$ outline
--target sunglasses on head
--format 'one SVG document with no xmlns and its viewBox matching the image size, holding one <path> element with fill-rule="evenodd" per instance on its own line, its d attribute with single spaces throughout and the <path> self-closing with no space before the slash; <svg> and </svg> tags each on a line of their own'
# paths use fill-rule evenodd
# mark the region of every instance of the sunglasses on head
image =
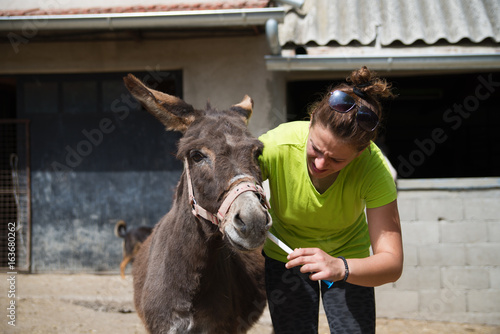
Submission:
<svg viewBox="0 0 500 334">
<path fill-rule="evenodd" d="M 330 92 L 329 100 L 329 104 L 330 108 L 340 113 L 346 113 L 353 109 L 356 105 L 357 107 L 356 120 L 359 126 L 364 130 L 368 132 L 371 132 L 375 130 L 379 123 L 379 119 L 377 115 L 370 109 L 368 107 L 357 105 L 353 97 L 344 92 L 339 90 L 334 91 Z"/>
</svg>

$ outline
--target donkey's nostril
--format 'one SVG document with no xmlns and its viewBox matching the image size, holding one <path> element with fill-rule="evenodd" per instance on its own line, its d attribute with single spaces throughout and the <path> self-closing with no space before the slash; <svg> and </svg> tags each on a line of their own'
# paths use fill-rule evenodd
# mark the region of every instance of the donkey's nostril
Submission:
<svg viewBox="0 0 500 334">
<path fill-rule="evenodd" d="M 239 213 L 235 215 L 234 220 L 236 228 L 242 233 L 245 234 L 247 230 L 247 226 L 243 220 L 241 218 Z"/>
</svg>

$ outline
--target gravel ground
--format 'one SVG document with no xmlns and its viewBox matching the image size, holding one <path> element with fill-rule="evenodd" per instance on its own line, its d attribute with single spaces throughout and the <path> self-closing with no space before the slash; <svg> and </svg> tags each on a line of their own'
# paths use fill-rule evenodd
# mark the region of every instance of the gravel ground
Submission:
<svg viewBox="0 0 500 334">
<path fill-rule="evenodd" d="M 0 317 L 0 333 L 34 334 L 41 333 L 59 333 L 78 334 L 82 333 L 131 334 L 145 334 L 142 324 L 134 310 L 132 299 L 132 280 L 129 275 L 124 281 L 117 275 L 90 275 L 86 274 L 70 275 L 41 274 L 31 275 L 18 274 L 15 278 L 15 299 L 11 299 L 8 295 L 10 287 L 7 275 L 3 274 L 0 280 L 0 309 L 4 311 L 4 316 Z M 488 326 L 467 324 L 379 318 L 377 322 L 377 334 L 384 334 L 403 333 L 407 334 L 428 333 L 476 333 L 487 334 L 500 333 L 500 326 Z M 269 315 L 267 311 L 250 332 L 250 334 L 272 334 L 272 329 Z M 8 324 L 8 307 L 11 300 L 15 300 L 15 328 Z M 320 334 L 329 333 L 328 327 L 324 319 L 320 319 Z"/>
</svg>

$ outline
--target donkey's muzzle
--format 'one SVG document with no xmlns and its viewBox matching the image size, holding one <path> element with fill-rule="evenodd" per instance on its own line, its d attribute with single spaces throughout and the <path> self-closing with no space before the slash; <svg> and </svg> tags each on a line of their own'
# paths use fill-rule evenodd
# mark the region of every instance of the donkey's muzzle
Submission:
<svg viewBox="0 0 500 334">
<path fill-rule="evenodd" d="M 235 247 L 241 250 L 252 250 L 262 246 L 266 238 L 266 233 L 271 226 L 271 219 L 266 206 L 262 204 L 260 196 L 254 192 L 246 192 L 237 197 L 233 202 L 226 215 L 222 228 L 224 234 Z"/>
</svg>

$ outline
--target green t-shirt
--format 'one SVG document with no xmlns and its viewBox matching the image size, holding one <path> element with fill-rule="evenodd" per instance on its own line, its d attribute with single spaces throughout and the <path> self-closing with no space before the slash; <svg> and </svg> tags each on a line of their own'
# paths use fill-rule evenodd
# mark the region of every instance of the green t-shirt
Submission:
<svg viewBox="0 0 500 334">
<path fill-rule="evenodd" d="M 309 177 L 306 159 L 306 146 L 309 130 L 309 122 L 301 121 L 283 124 L 259 137 L 264 144 L 264 149 L 260 161 L 263 179 L 269 180 L 271 213 L 273 221 L 271 232 L 291 248 L 303 248 L 318 247 L 333 256 L 343 256 L 347 258 L 361 258 L 369 256 L 370 239 L 364 209 L 383 206 L 395 200 L 397 196 L 396 187 L 385 159 L 380 150 L 374 143 L 359 156 L 341 170 L 335 182 L 322 195 L 315 189 Z M 266 255 L 274 259 L 285 262 L 287 254 L 267 238 L 264 248 Z"/>
</svg>

